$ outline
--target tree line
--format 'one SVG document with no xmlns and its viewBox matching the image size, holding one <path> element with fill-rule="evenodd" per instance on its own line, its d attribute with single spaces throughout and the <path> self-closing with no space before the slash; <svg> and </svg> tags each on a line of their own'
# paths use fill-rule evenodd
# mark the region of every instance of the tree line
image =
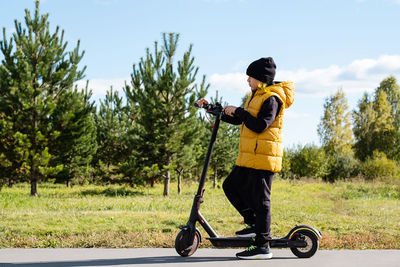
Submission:
<svg viewBox="0 0 400 267">
<path fill-rule="evenodd" d="M 317 129 L 321 140 L 321 147 L 312 144 L 286 149 L 284 160 L 284 170 L 281 175 L 285 177 L 317 177 L 329 181 L 359 176 L 370 180 L 378 178 L 389 180 L 398 178 L 400 173 L 400 89 L 394 76 L 389 76 L 383 80 L 372 94 L 364 93 L 355 110 L 350 111 L 347 102 L 344 92 L 341 88 L 334 94 L 325 99 L 324 112 Z"/>
<path fill-rule="evenodd" d="M 72 52 L 67 50 L 67 43 L 64 39 L 64 31 L 58 28 L 52 34 L 49 25 L 48 14 L 40 15 L 38 1 L 33 16 L 29 10 L 25 10 L 25 26 L 15 20 L 16 32 L 8 39 L 4 28 L 0 48 L 4 57 L 0 69 L 0 189 L 3 184 L 11 185 L 21 182 L 30 182 L 32 195 L 37 195 L 37 184 L 44 181 L 71 184 L 99 183 L 106 184 L 114 183 L 136 185 L 164 182 L 164 195 L 168 195 L 170 179 L 178 179 L 180 192 L 183 177 L 190 178 L 197 176 L 201 170 L 211 126 L 193 105 L 195 100 L 206 95 L 209 87 L 205 77 L 197 78 L 198 68 L 194 63 L 191 46 L 177 60 L 178 33 L 163 34 L 161 44 L 155 42 L 152 49 L 148 48 L 145 55 L 132 67 L 131 80 L 124 85 L 122 97 L 112 87 L 97 106 L 90 100 L 91 94 L 88 83 L 84 89 L 73 85 L 77 81 L 83 79 L 86 67 L 80 68 L 79 64 L 85 52 L 79 49 L 79 40 Z M 215 149 L 231 156 L 227 158 L 216 155 L 213 160 L 213 171 L 215 177 L 225 175 L 234 157 L 234 146 L 219 141 Z M 238 130 L 230 126 L 222 126 L 221 133 L 231 137 L 233 143 L 238 137 Z"/>
<path fill-rule="evenodd" d="M 179 33 L 163 33 L 160 44 L 157 40 L 133 66 L 130 81 L 126 82 L 121 95 L 118 90 L 111 88 L 97 105 L 90 99 L 92 95 L 88 82 L 85 88 L 78 88 L 74 82 L 85 78 L 85 68 L 79 65 L 84 55 L 78 40 L 74 49 L 67 51 L 68 43 L 64 39 L 64 31 L 58 27 L 51 33 L 48 14 L 39 14 L 39 0 L 36 0 L 35 13 L 25 10 L 25 24 L 15 21 L 15 31 L 9 39 L 4 28 L 0 48 L 3 58 L 0 68 L 0 190 L 3 185 L 12 186 L 17 183 L 27 182 L 31 184 L 31 195 L 37 195 L 37 184 L 44 181 L 62 183 L 67 185 L 95 183 L 102 184 L 153 185 L 160 182 L 164 183 L 164 195 L 168 195 L 171 180 L 178 181 L 178 192 L 182 192 L 182 179 L 195 179 L 200 176 L 212 127 L 205 116 L 193 106 L 194 100 L 206 96 L 209 86 L 205 76 L 197 78 L 199 69 L 195 64 L 191 44 L 178 59 Z M 318 129 L 322 146 L 309 145 L 286 149 L 283 160 L 283 170 L 279 175 L 284 178 L 308 177 L 319 177 L 329 181 L 361 175 L 372 179 L 378 176 L 394 176 L 398 170 L 400 135 L 400 92 L 394 76 L 383 81 L 372 95 L 365 94 L 359 103 L 357 111 L 349 111 L 344 93 L 340 90 L 325 101 L 324 112 Z M 216 186 L 218 180 L 227 175 L 235 162 L 239 137 L 239 127 L 223 123 L 220 128 L 209 172 Z M 217 95 L 211 100 L 222 102 L 222 98 Z"/>
</svg>

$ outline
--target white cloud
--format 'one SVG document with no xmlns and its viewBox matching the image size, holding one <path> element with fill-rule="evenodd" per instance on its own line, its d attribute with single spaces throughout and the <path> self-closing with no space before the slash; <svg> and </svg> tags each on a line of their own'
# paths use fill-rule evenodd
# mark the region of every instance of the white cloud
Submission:
<svg viewBox="0 0 400 267">
<path fill-rule="evenodd" d="M 316 96 L 325 96 L 331 94 L 338 89 L 341 88 L 348 94 L 352 94 L 367 91 L 369 92 L 376 88 L 383 79 L 390 75 L 396 75 L 400 74 L 400 55 L 384 55 L 376 59 L 364 59 L 356 60 L 348 65 L 342 66 L 333 65 L 326 68 L 318 69 L 309 71 L 305 70 L 293 71 L 277 71 L 277 80 L 285 77 L 292 80 L 296 83 L 296 89 L 297 93 L 308 94 Z"/>
<path fill-rule="evenodd" d="M 370 92 L 374 90 L 384 78 L 393 75 L 400 79 L 400 55 L 384 55 L 376 59 L 358 59 L 345 66 L 333 65 L 318 69 L 280 70 L 277 71 L 276 80 L 280 81 L 287 80 L 295 81 L 296 95 L 300 95 L 317 98 L 323 98 L 336 92 L 339 88 L 343 88 L 344 92 L 348 95 L 356 96 L 366 91 Z M 215 91 L 219 90 L 219 96 L 223 96 L 223 101 L 235 105 L 240 105 L 242 97 L 249 92 L 249 88 L 246 74 L 241 72 L 234 72 L 222 74 L 215 73 L 210 76 L 209 81 L 211 85 L 209 96 L 215 97 Z M 95 100 L 102 99 L 111 86 L 116 90 L 121 92 L 126 80 L 129 85 L 130 77 L 111 79 L 103 78 L 94 78 L 89 81 L 89 87 L 93 92 L 93 97 Z M 288 116 L 295 118 L 311 117 L 310 113 L 287 113 Z M 79 87 L 83 88 L 86 84 L 86 80 L 81 80 L 76 83 Z"/>
<path fill-rule="evenodd" d="M 220 91 L 221 90 L 233 93 L 237 92 L 240 93 L 246 93 L 248 90 L 247 77 L 245 74 L 236 72 L 236 73 L 219 74 L 215 74 L 211 75 L 210 80 L 210 84 L 215 88 Z"/>
<path fill-rule="evenodd" d="M 377 87 L 382 80 L 390 75 L 400 78 L 400 55 L 383 55 L 376 59 L 363 59 L 355 60 L 349 64 L 344 66 L 333 65 L 323 68 L 310 70 L 304 69 L 294 70 L 277 70 L 276 79 L 278 81 L 290 80 L 295 81 L 296 93 L 319 98 L 328 96 L 342 87 L 346 94 L 358 94 L 366 91 L 371 92 Z M 229 73 L 225 74 L 215 74 L 211 75 L 210 80 L 212 87 L 224 92 L 237 93 L 241 95 L 249 90 L 246 80 L 247 76 L 243 73 Z"/>
<path fill-rule="evenodd" d="M 277 81 L 291 80 L 295 82 L 296 94 L 299 98 L 291 108 L 286 111 L 287 124 L 284 129 L 284 135 L 285 145 L 300 143 L 319 143 L 316 131 L 319 121 L 319 117 L 323 111 L 323 99 L 337 91 L 337 90 L 342 87 L 348 98 L 350 106 L 354 106 L 357 100 L 365 91 L 370 92 L 374 90 L 384 78 L 393 75 L 400 80 L 400 55 L 384 55 L 377 58 L 358 59 L 353 61 L 346 65 L 328 65 L 323 68 L 314 69 L 282 70 L 278 68 L 276 78 Z M 234 105 L 240 105 L 242 97 L 250 91 L 247 81 L 247 76 L 241 72 L 234 72 L 222 74 L 216 73 L 211 75 L 209 79 L 211 85 L 209 96 L 214 96 L 214 91 L 218 90 L 224 101 Z M 298 133 L 298 128 L 305 129 L 304 133 L 300 135 Z"/>
</svg>

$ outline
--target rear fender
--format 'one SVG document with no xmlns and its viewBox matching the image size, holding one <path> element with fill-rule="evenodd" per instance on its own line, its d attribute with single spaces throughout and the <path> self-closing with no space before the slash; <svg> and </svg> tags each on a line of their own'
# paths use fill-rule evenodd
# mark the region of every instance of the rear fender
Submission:
<svg viewBox="0 0 400 267">
<path fill-rule="evenodd" d="M 292 229 L 291 230 L 285 238 L 290 239 L 295 233 L 300 231 L 303 230 L 308 230 L 314 233 L 319 239 L 322 238 L 322 234 L 316 229 L 310 226 L 306 225 L 299 225 L 297 226 L 296 226 Z"/>
</svg>

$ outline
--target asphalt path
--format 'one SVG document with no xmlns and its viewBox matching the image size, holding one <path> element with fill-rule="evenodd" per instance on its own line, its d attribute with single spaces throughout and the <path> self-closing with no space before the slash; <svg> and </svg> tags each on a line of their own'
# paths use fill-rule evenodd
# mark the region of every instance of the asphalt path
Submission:
<svg viewBox="0 0 400 267">
<path fill-rule="evenodd" d="M 312 258 L 306 259 L 300 259 L 296 257 L 287 249 L 277 249 L 273 250 L 274 257 L 270 260 L 240 260 L 235 257 L 235 253 L 241 250 L 233 249 L 199 249 L 195 254 L 190 257 L 184 258 L 178 255 L 174 249 L 164 248 L 122 249 L 99 249 L 0 249 L 0 267 L 39 267 L 94 266 L 152 266 L 215 266 L 219 267 L 226 266 L 258 266 L 289 267 L 293 266 L 300 267 L 355 267 L 383 266 L 386 267 L 400 267 L 400 250 L 320 250 Z"/>
</svg>

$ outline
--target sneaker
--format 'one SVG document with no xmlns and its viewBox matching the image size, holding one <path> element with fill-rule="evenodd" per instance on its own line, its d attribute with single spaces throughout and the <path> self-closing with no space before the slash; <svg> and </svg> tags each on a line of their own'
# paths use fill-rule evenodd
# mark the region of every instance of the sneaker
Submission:
<svg viewBox="0 0 400 267">
<path fill-rule="evenodd" d="M 241 237 L 255 237 L 256 235 L 255 231 L 255 227 L 251 225 L 247 225 L 247 227 L 242 230 L 235 232 L 236 236 Z"/>
<path fill-rule="evenodd" d="M 271 252 L 269 247 L 258 247 L 253 245 L 249 247 L 244 251 L 236 254 L 236 256 L 240 259 L 271 259 L 273 255 Z"/>
</svg>

